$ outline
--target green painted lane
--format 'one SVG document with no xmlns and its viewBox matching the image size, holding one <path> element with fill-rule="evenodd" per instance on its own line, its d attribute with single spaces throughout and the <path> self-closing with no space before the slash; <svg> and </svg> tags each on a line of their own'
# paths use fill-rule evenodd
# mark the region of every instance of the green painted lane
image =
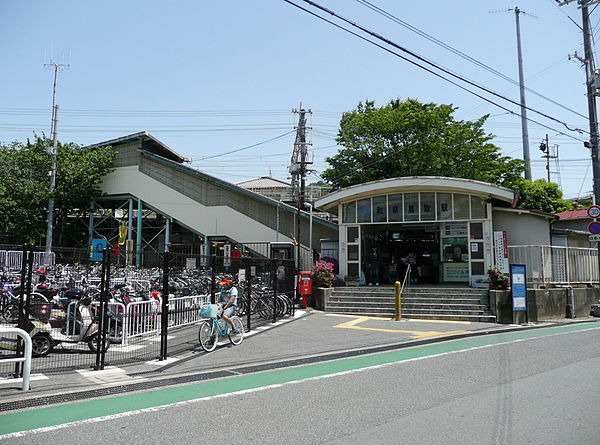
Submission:
<svg viewBox="0 0 600 445">
<path fill-rule="evenodd" d="M 410 348 L 314 364 L 247 375 L 236 376 L 171 388 L 166 388 L 147 392 L 122 395 L 4 414 L 0 416 L 0 435 L 25 431 L 119 414 L 230 393 L 297 381 L 376 366 L 471 349 L 532 338 L 600 328 L 598 323 L 591 322 L 564 326 L 543 328 L 454 340 Z"/>
</svg>

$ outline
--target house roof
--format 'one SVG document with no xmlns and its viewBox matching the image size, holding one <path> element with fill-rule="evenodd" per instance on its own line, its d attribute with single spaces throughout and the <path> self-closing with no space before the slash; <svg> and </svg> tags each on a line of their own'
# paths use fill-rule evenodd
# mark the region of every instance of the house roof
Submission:
<svg viewBox="0 0 600 445">
<path fill-rule="evenodd" d="M 256 178 L 252 179 L 243 181 L 236 183 L 237 186 L 247 189 L 262 188 L 289 188 L 292 186 L 284 181 L 273 178 L 269 176 L 263 176 Z"/>
<path fill-rule="evenodd" d="M 191 160 L 182 156 L 157 139 L 146 131 L 139 132 L 86 146 L 90 148 L 97 147 L 110 146 L 114 147 L 128 143 L 135 140 L 141 141 L 142 145 L 140 148 L 141 149 L 179 163 L 187 162 L 191 162 Z"/>
<path fill-rule="evenodd" d="M 556 214 L 559 218 L 560 220 L 575 219 L 589 219 L 589 216 L 587 214 L 587 209 L 576 209 L 574 210 L 569 210 L 557 213 Z"/>
</svg>

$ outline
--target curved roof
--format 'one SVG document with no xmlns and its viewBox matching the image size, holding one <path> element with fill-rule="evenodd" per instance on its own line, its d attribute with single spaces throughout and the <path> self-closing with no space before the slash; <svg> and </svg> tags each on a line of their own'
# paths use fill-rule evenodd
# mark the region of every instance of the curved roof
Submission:
<svg viewBox="0 0 600 445">
<path fill-rule="evenodd" d="M 381 194 L 418 191 L 437 191 L 463 193 L 488 196 L 506 202 L 514 202 L 515 192 L 507 188 L 479 181 L 469 179 L 434 176 L 411 176 L 409 177 L 399 177 L 369 182 L 348 187 L 326 195 L 315 202 L 315 207 L 321 210 L 332 211 L 338 204 L 357 199 Z"/>
</svg>

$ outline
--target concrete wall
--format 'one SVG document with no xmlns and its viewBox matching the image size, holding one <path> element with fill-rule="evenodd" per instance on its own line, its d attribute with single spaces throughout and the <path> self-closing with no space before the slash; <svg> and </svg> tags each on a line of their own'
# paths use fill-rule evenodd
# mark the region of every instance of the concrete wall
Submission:
<svg viewBox="0 0 600 445">
<path fill-rule="evenodd" d="M 533 322 L 557 319 L 570 318 L 573 313 L 569 305 L 569 288 L 552 288 L 550 289 L 527 289 L 528 319 Z M 491 291 L 490 293 L 490 303 L 497 318 L 498 323 L 508 324 L 525 321 L 524 313 L 521 313 L 518 319 L 513 320 L 511 291 Z M 600 288 L 594 287 L 588 287 L 584 288 L 573 288 L 573 305 L 575 318 L 589 316 L 591 305 L 597 303 L 600 298 Z"/>
<path fill-rule="evenodd" d="M 525 213 L 510 212 L 493 209 L 493 231 L 507 231 L 508 245 L 550 245 L 550 226 L 547 218 L 541 216 Z"/>
</svg>

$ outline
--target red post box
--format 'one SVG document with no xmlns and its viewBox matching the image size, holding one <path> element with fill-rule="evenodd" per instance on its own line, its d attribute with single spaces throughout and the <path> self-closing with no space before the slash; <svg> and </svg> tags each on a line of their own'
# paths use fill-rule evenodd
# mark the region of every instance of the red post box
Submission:
<svg viewBox="0 0 600 445">
<path fill-rule="evenodd" d="M 308 297 L 312 292 L 312 271 L 299 271 L 298 274 L 298 285 L 299 293 L 302 297 L 302 306 L 304 309 L 307 308 L 308 301 Z"/>
</svg>

